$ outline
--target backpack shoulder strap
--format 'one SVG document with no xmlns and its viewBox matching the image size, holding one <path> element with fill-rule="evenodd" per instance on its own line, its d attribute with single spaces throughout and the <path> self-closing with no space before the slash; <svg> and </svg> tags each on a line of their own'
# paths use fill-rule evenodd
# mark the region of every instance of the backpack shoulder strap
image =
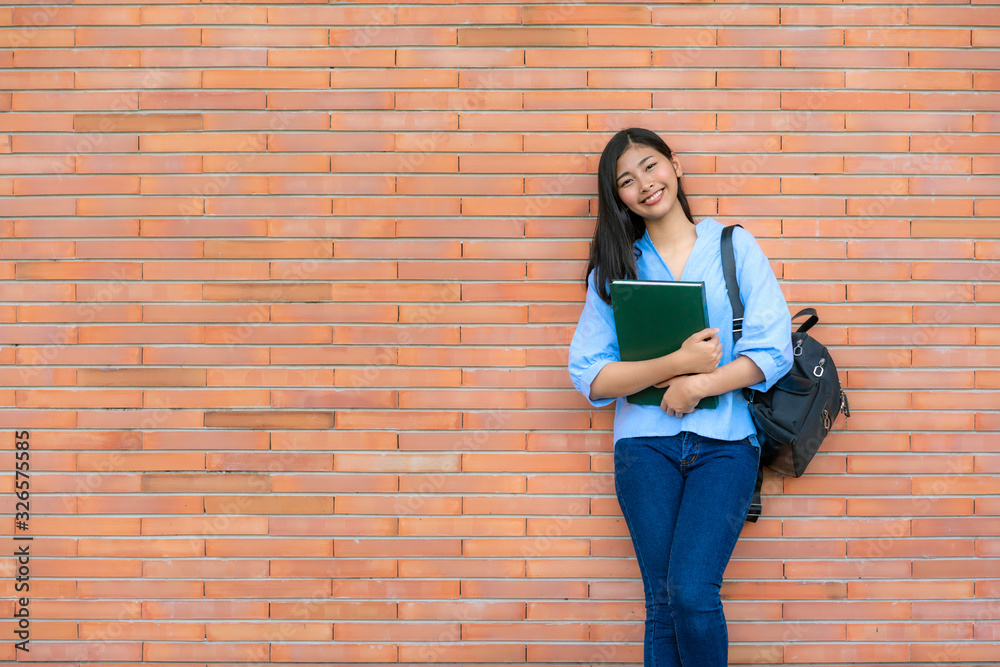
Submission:
<svg viewBox="0 0 1000 667">
<path fill-rule="evenodd" d="M 749 509 L 745 520 L 755 524 L 762 513 L 762 504 L 761 493 L 763 478 L 763 465 L 759 463 L 757 471 L 755 486 Z"/>
<path fill-rule="evenodd" d="M 721 260 L 727 291 L 733 311 L 733 338 L 734 344 L 741 339 L 744 308 L 741 300 L 736 270 L 736 264 L 732 238 L 735 227 L 741 227 L 740 224 L 724 227 L 721 238 Z M 761 493 L 763 477 L 763 466 L 759 464 L 757 472 L 756 481 L 750 507 L 746 518 L 747 522 L 756 523 L 762 512 L 762 504 Z"/>
<path fill-rule="evenodd" d="M 727 290 L 733 313 L 733 332 L 734 344 L 742 337 L 742 326 L 744 311 L 741 299 L 736 271 L 736 264 L 732 238 L 735 227 L 742 227 L 739 225 L 734 225 L 723 228 L 721 239 L 721 261 Z"/>
</svg>

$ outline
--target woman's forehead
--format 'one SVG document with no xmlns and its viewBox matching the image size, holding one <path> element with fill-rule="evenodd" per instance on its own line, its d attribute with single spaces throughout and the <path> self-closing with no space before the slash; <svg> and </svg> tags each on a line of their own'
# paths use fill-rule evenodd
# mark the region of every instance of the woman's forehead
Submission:
<svg viewBox="0 0 1000 667">
<path fill-rule="evenodd" d="M 649 157 L 654 157 L 664 158 L 663 154 L 649 146 L 638 144 L 632 144 L 622 153 L 617 162 L 619 168 L 627 168 L 644 161 Z"/>
</svg>

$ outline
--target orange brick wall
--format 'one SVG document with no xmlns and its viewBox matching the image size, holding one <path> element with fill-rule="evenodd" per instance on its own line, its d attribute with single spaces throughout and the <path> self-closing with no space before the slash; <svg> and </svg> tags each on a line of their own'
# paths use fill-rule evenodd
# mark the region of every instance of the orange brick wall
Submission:
<svg viewBox="0 0 1000 667">
<path fill-rule="evenodd" d="M 696 215 L 743 224 L 760 239 L 793 309 L 814 304 L 823 319 L 816 336 L 833 348 L 854 409 L 802 479 L 766 478 L 763 520 L 745 529 L 723 586 L 735 664 L 986 665 L 1000 659 L 1000 179 L 1000 7 L 991 3 L 823 4 L 436 2 L 292 4 L 47 4 L 0 6 L 0 335 L 4 533 L 30 537 L 30 659 L 50 663 L 640 664 L 642 588 L 612 487 L 611 410 L 594 410 L 571 388 L 564 362 L 584 294 L 581 278 L 594 221 L 597 155 L 613 131 L 636 124 L 660 131 L 679 155 Z M 14 661 L 15 541 L 4 544 L 0 660 Z M 15 530 L 15 431 L 30 431 L 30 525 Z"/>
</svg>

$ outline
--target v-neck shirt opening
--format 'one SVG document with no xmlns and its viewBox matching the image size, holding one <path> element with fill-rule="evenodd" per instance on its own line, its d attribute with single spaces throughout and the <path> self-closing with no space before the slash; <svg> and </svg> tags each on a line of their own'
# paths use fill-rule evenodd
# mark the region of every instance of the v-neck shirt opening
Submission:
<svg viewBox="0 0 1000 667">
<path fill-rule="evenodd" d="M 684 281 L 683 276 L 687 271 L 692 259 L 699 248 L 699 243 L 704 235 L 706 221 L 711 220 L 711 218 L 704 218 L 703 220 L 695 224 L 696 238 L 686 259 L 680 276 L 675 276 L 669 266 L 652 241 L 647 228 L 640 240 L 640 247 L 643 252 L 651 249 L 666 271 L 671 281 Z"/>
</svg>

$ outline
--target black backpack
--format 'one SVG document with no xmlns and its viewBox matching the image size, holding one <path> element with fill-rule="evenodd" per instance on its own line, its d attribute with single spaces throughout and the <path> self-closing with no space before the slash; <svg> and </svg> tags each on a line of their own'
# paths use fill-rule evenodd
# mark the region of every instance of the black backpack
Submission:
<svg viewBox="0 0 1000 667">
<path fill-rule="evenodd" d="M 792 320 L 808 314 L 808 319 L 791 335 L 793 347 L 793 367 L 766 392 L 743 389 L 749 404 L 761 450 L 756 486 L 747 521 L 756 522 L 762 510 L 760 494 L 765 466 L 783 475 L 797 477 L 801 476 L 841 411 L 850 416 L 849 405 L 832 358 L 826 347 L 805 333 L 820 320 L 814 308 L 807 308 L 798 312 Z M 742 334 L 743 305 L 741 301 L 732 241 L 735 225 L 724 228 L 721 240 L 723 272 L 733 312 L 733 332 L 734 346 Z"/>
</svg>

